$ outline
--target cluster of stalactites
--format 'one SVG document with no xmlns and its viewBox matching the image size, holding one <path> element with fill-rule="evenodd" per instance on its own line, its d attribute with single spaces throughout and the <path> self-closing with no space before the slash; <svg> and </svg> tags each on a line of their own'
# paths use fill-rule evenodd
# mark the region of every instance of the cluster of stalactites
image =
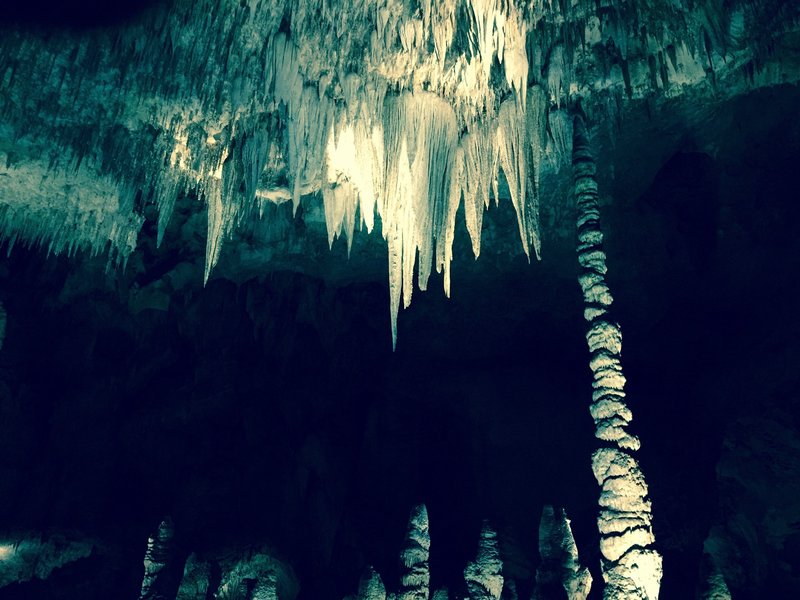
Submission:
<svg viewBox="0 0 800 600">
<path fill-rule="evenodd" d="M 591 574 L 578 563 L 578 554 L 569 521 L 563 510 L 557 512 L 547 505 L 543 511 L 539 533 L 539 544 L 542 563 L 536 577 L 537 587 L 533 596 L 534 600 L 543 600 L 564 595 L 570 600 L 585 600 L 591 587 Z M 401 554 L 401 584 L 398 593 L 388 592 L 380 576 L 372 567 L 368 567 L 360 579 L 357 596 L 349 596 L 344 600 L 447 600 L 451 595 L 446 587 L 430 590 L 429 554 L 431 541 L 427 511 L 424 505 L 418 505 L 411 512 L 404 548 Z M 464 570 L 464 582 L 469 600 L 517 599 L 515 580 L 503 576 L 503 565 L 497 533 L 488 522 L 484 522 L 481 529 L 475 559 L 469 562 Z"/>
<path fill-rule="evenodd" d="M 641 2 L 631 11 L 618 2 L 489 0 L 358 0 L 346 4 L 316 0 L 217 2 L 187 0 L 152 9 L 119 29 L 38 37 L 24 31 L 4 30 L 0 70 L 1 144 L 0 163 L 25 163 L 4 170 L 25 189 L 0 181 L 0 239 L 42 244 L 54 252 L 109 249 L 123 260 L 133 250 L 142 219 L 135 211 L 133 197 L 152 198 L 160 210 L 158 236 L 161 241 L 177 196 L 187 190 L 198 191 L 208 204 L 207 276 L 219 256 L 222 240 L 265 202 L 299 201 L 300 195 L 326 188 L 330 235 L 348 234 L 358 221 L 350 198 L 356 194 L 361 220 L 369 230 L 373 217 L 369 208 L 381 192 L 380 174 L 373 170 L 371 191 L 366 156 L 358 154 L 359 172 L 344 180 L 323 165 L 328 148 L 370 150 L 357 140 L 380 129 L 383 110 L 380 99 L 387 89 L 416 93 L 424 89 L 452 104 L 459 131 L 482 131 L 521 112 L 543 124 L 539 110 L 530 111 L 533 84 L 557 110 L 571 96 L 624 88 L 631 97 L 682 93 L 686 86 L 721 78 L 727 65 L 760 86 L 775 83 L 767 73 L 757 80 L 761 53 L 772 46 L 775 26 L 796 27 L 797 8 L 786 2 L 776 13 L 742 0 L 724 8 L 720 2 Z M 466 173 L 483 172 L 492 158 L 469 156 L 482 142 L 471 137 L 461 146 Z M 569 139 L 564 114 L 550 112 L 554 154 L 562 154 Z M 476 177 L 464 198 L 467 212 L 485 197 L 483 177 Z M 506 165 L 513 168 L 512 180 L 521 176 L 513 155 L 516 131 L 502 137 Z M 520 212 L 520 233 L 527 248 L 534 244 L 532 219 Z M 87 195 L 84 179 L 54 174 L 74 171 L 95 180 L 111 179 Z M 516 206 L 526 212 L 529 184 L 517 184 Z M 267 125 L 265 116 L 279 113 L 278 104 L 286 106 L 278 127 Z M 497 113 L 505 97 L 514 97 L 517 106 Z M 289 182 L 271 177 L 288 167 Z M 475 215 L 470 230 L 474 240 L 481 216 Z M 342 143 L 335 132 L 344 127 Z"/>
<path fill-rule="evenodd" d="M 291 201 L 296 212 L 302 196 L 319 191 L 323 204 L 329 244 L 344 236 L 350 250 L 356 228 L 371 231 L 379 216 L 388 247 L 392 338 L 396 345 L 398 310 L 411 302 L 415 269 L 418 287 L 424 291 L 433 267 L 443 275 L 445 294 L 450 294 L 450 268 L 456 216 L 463 198 L 467 226 L 476 258 L 479 254 L 482 214 L 489 205 L 489 188 L 497 194 L 497 176 L 502 168 L 517 215 L 522 246 L 527 255 L 539 256 L 538 201 L 545 151 L 558 162 L 563 155 L 563 110 L 550 109 L 552 92 L 536 85 L 528 88 L 528 66 L 525 42 L 528 30 L 522 11 L 512 2 L 474 0 L 469 4 L 468 23 L 472 52 L 469 62 L 486 81 L 471 80 L 466 67 L 454 70 L 454 85 L 427 86 L 437 91 L 423 91 L 412 81 L 409 89 L 386 93 L 392 77 L 377 67 L 367 74 L 323 72 L 315 84 L 307 84 L 308 57 L 302 54 L 303 28 L 290 38 L 279 32 L 267 43 L 266 80 L 282 119 L 286 185 L 262 185 L 259 179 L 270 158 L 271 130 L 254 126 L 252 120 L 242 116 L 229 121 L 224 131 L 198 150 L 202 156 L 188 160 L 192 152 L 185 147 L 173 154 L 173 164 L 190 163 L 203 166 L 194 172 L 195 184 L 206 200 L 208 215 L 205 280 L 218 260 L 222 243 L 259 201 Z M 393 46 L 386 28 L 396 27 L 408 55 L 430 35 L 441 59 L 451 45 L 455 24 L 455 11 L 432 11 L 423 9 L 418 31 L 401 24 L 393 12 L 377 11 L 378 51 L 373 48 L 369 64 L 384 63 Z M 504 102 L 495 103 L 488 76 L 495 61 L 503 65 L 509 93 Z M 473 102 L 475 94 L 458 95 L 467 83 L 483 90 L 478 108 Z M 164 202 L 164 211 L 169 211 L 172 202 Z"/>
<path fill-rule="evenodd" d="M 415 271 L 418 288 L 425 290 L 433 267 L 443 275 L 445 294 L 450 294 L 450 271 L 456 216 L 463 198 L 467 226 L 476 258 L 480 252 L 482 212 L 489 206 L 490 188 L 497 198 L 497 179 L 500 168 L 509 184 L 509 192 L 517 214 L 522 245 L 527 255 L 540 255 L 538 208 L 540 177 L 548 144 L 548 113 L 551 134 L 550 153 L 557 160 L 564 155 L 562 110 L 550 110 L 546 92 L 536 85 L 523 96 L 511 95 L 496 110 L 466 124 L 462 133 L 459 123 L 463 120 L 451 103 L 433 93 L 424 91 L 391 93 L 375 79 L 364 79 L 353 73 L 342 78 L 342 99 L 335 102 L 326 92 L 327 88 L 303 85 L 290 41 L 280 34 L 273 42 L 276 67 L 275 94 L 287 113 L 287 194 L 296 209 L 303 194 L 320 189 L 330 246 L 340 235 L 346 238 L 349 250 L 357 226 L 370 232 L 379 216 L 388 248 L 392 336 L 395 343 L 399 304 L 410 305 Z M 225 201 L 227 190 L 235 194 L 239 178 L 227 176 L 237 163 L 222 157 L 218 176 L 224 185 L 211 181 L 206 186 L 209 215 L 206 277 L 218 257 L 221 240 L 237 217 L 236 206 Z M 259 163 L 239 171 L 258 173 Z M 252 152 L 252 160 L 259 161 L 259 153 Z"/>
<path fill-rule="evenodd" d="M 655 540 L 652 527 L 652 514 L 647 485 L 637 461 L 631 454 L 640 447 L 639 440 L 625 430 L 633 417 L 625 402 L 624 379 L 620 360 L 622 336 L 619 326 L 608 316 L 612 300 L 606 281 L 606 256 L 603 250 L 595 166 L 583 118 L 577 117 L 574 123 L 573 160 L 575 195 L 577 204 L 578 252 L 580 267 L 579 281 L 584 299 L 584 316 L 589 324 L 587 340 L 591 356 L 590 367 L 593 374 L 591 413 L 595 423 L 595 435 L 606 444 L 593 453 L 592 466 L 595 477 L 601 488 L 599 526 L 603 573 L 606 584 L 603 597 L 618 600 L 657 600 L 662 573 L 661 556 L 651 548 Z"/>
</svg>

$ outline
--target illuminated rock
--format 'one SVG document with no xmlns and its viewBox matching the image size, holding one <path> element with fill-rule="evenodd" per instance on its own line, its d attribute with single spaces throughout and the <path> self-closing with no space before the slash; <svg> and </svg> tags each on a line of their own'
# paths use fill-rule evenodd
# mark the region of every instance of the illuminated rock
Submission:
<svg viewBox="0 0 800 600">
<path fill-rule="evenodd" d="M 356 230 L 380 227 L 389 250 L 390 314 L 394 338 L 400 298 L 409 305 L 415 264 L 420 289 L 425 289 L 432 267 L 444 272 L 444 290 L 449 293 L 455 218 L 462 199 L 475 254 L 479 255 L 482 212 L 487 207 L 489 186 L 497 192 L 501 170 L 515 207 L 522 246 L 526 254 L 540 256 L 538 209 L 544 172 L 555 173 L 569 161 L 571 138 L 567 108 L 582 98 L 599 107 L 647 98 L 695 95 L 703 102 L 732 96 L 749 89 L 799 80 L 800 69 L 780 62 L 776 48 L 797 31 L 799 7 L 773 0 L 758 0 L 753 8 L 735 5 L 727 12 L 707 3 L 643 3 L 634 11 L 620 10 L 616 3 L 532 3 L 491 0 L 446 1 L 366 0 L 347 4 L 281 0 L 267 3 L 181 0 L 151 7 L 133 21 L 104 30 L 60 32 L 52 36 L 7 27 L 2 36 L 0 119 L 0 238 L 8 242 L 40 245 L 55 253 L 107 252 L 114 263 L 124 263 L 135 247 L 144 220 L 139 203 L 151 199 L 158 209 L 158 241 L 162 240 L 178 197 L 188 194 L 204 204 L 207 215 L 204 279 L 208 280 L 225 244 L 243 224 L 265 214 L 264 204 L 291 201 L 296 212 L 302 202 L 323 204 L 329 243 L 343 235 L 350 247 Z"/>
<path fill-rule="evenodd" d="M 595 422 L 597 438 L 607 444 L 595 451 L 592 457 L 592 470 L 601 489 L 599 524 L 603 576 L 605 581 L 604 598 L 619 600 L 658 599 L 662 572 L 662 558 L 652 547 L 655 541 L 652 528 L 652 514 L 647 485 L 638 463 L 631 453 L 639 449 L 639 440 L 625 429 L 633 417 L 625 403 L 624 378 L 620 361 L 622 336 L 619 326 L 609 319 L 608 312 L 613 301 L 604 280 L 607 270 L 602 244 L 595 165 L 583 119 L 579 116 L 574 120 L 573 137 L 573 161 L 575 196 L 578 209 L 578 255 L 581 272 L 579 280 L 584 299 L 585 317 L 590 325 L 586 337 L 591 355 L 590 368 L 593 374 L 591 413 Z"/>
<path fill-rule="evenodd" d="M 502 562 L 500 558 L 496 532 L 492 529 L 488 522 L 484 522 L 481 530 L 476 559 L 468 564 L 464 571 L 464 575 L 467 587 L 471 600 L 499 600 L 503 589 L 504 579 L 502 573 Z"/>
<path fill-rule="evenodd" d="M 429 525 L 426 506 L 421 504 L 412 509 L 405 541 L 405 547 L 401 554 L 402 573 L 401 578 L 401 587 L 397 596 L 398 600 L 428 600 L 430 592 L 429 588 L 430 576 L 428 563 L 430 546 Z"/>
<path fill-rule="evenodd" d="M 148 539 L 144 562 L 144 573 L 140 596 L 140 600 L 155 600 L 168 598 L 174 591 L 173 571 L 177 559 L 174 544 L 174 526 L 171 519 L 166 518 L 159 526 L 155 533 Z"/>
</svg>

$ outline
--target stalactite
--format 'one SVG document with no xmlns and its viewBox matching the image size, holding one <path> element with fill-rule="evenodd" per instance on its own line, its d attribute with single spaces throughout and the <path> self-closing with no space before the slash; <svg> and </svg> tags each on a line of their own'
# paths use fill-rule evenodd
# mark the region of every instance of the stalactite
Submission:
<svg viewBox="0 0 800 600">
<path fill-rule="evenodd" d="M 464 576 L 469 594 L 471 600 L 499 600 L 503 589 L 502 562 L 500 557 L 496 532 L 492 528 L 488 522 L 484 522 L 481 531 L 476 559 L 468 564 L 464 572 Z"/>
<path fill-rule="evenodd" d="M 544 505 L 539 530 L 539 549 L 541 561 L 536 574 L 536 590 L 533 600 L 552 600 L 556 598 L 566 598 L 570 600 L 586 600 L 591 589 L 592 578 L 587 568 L 581 566 L 578 561 L 578 553 L 569 521 L 564 510 L 557 511 L 550 505 Z"/>
<path fill-rule="evenodd" d="M 670 98 L 712 78 L 729 84 L 714 93 L 734 95 L 742 91 L 731 75 L 760 60 L 758 31 L 773 29 L 774 21 L 761 22 L 755 13 L 734 6 L 729 18 L 698 3 L 683 13 L 654 1 L 628 11 L 612 5 L 601 10 L 586 2 L 521 2 L 517 0 L 306 2 L 218 2 L 199 0 L 160 6 L 132 24 L 109 29 L 113 34 L 71 33 L 61 37 L 35 36 L 4 27 L 0 79 L 10 93 L 0 95 L 0 241 L 40 245 L 52 253 L 107 252 L 122 265 L 134 249 L 144 221 L 139 200 L 153 201 L 158 209 L 157 243 L 162 242 L 178 196 L 198 197 L 207 210 L 206 281 L 220 256 L 222 245 L 253 212 L 253 201 L 324 203 L 329 242 L 344 234 L 349 247 L 359 222 L 371 232 L 378 212 L 388 247 L 392 334 L 396 340 L 397 310 L 411 301 L 415 265 L 420 289 L 424 290 L 433 267 L 443 274 L 445 291 L 449 294 L 455 218 L 462 197 L 474 254 L 479 255 L 481 223 L 491 183 L 497 193 L 498 160 L 507 180 L 525 253 L 539 256 L 538 207 L 543 170 L 568 164 L 571 124 L 562 108 L 571 93 L 622 94 L 641 99 L 657 93 Z M 796 70 L 771 69 L 750 85 L 765 86 L 797 79 Z M 797 10 L 786 9 L 780 25 L 791 33 L 797 28 Z M 29 98 L 55 98 L 31 109 Z M 285 18 L 292 24 L 287 32 L 279 27 Z M 705 72 L 713 57 L 713 74 Z"/>
<path fill-rule="evenodd" d="M 171 519 L 168 518 L 162 521 L 154 535 L 149 538 L 144 560 L 144 574 L 140 596 L 140 600 L 172 600 L 169 593 L 175 593 L 172 579 L 174 563 L 176 559 L 174 544 L 174 527 Z"/>
<path fill-rule="evenodd" d="M 610 600 L 657 600 L 662 572 L 662 558 L 653 548 L 652 514 L 647 485 L 638 463 L 631 453 L 639 448 L 639 440 L 625 430 L 633 415 L 626 405 L 621 361 L 621 329 L 609 316 L 612 298 L 606 283 L 606 256 L 603 250 L 595 166 L 583 117 L 576 116 L 573 128 L 573 161 L 575 196 L 577 207 L 578 258 L 580 266 L 579 281 L 584 300 L 584 316 L 589 325 L 586 337 L 591 355 L 590 367 L 593 374 L 591 413 L 596 427 L 596 437 L 605 443 L 592 455 L 592 470 L 601 489 L 599 523 L 603 575 L 605 582 L 604 597 Z"/>
<path fill-rule="evenodd" d="M 401 589 L 398 595 L 398 600 L 428 600 L 430 591 L 429 590 L 430 576 L 428 564 L 430 545 L 428 513 L 425 505 L 421 504 L 413 508 L 409 521 L 404 550 L 401 554 L 401 561 L 403 568 L 401 579 Z"/>
</svg>

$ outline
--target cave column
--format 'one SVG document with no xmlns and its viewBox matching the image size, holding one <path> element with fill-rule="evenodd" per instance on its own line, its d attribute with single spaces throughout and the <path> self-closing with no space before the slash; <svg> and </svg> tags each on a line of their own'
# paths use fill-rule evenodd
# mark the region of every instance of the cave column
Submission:
<svg viewBox="0 0 800 600">
<path fill-rule="evenodd" d="M 573 165 L 575 198 L 577 205 L 578 258 L 580 267 L 579 281 L 584 301 L 584 317 L 588 323 L 586 338 L 591 355 L 590 368 L 593 374 L 591 413 L 596 426 L 595 434 L 602 444 L 592 455 L 592 469 L 601 491 L 599 502 L 598 528 L 600 533 L 601 565 L 605 583 L 604 598 L 618 600 L 657 600 L 662 574 L 662 558 L 653 548 L 652 511 L 645 478 L 634 455 L 640 445 L 638 438 L 625 431 L 633 416 L 625 401 L 624 378 L 620 359 L 622 337 L 620 327 L 610 316 L 609 311 L 613 300 L 606 282 L 607 269 L 600 220 L 595 164 L 583 118 L 579 115 L 575 118 L 573 130 Z"/>
</svg>

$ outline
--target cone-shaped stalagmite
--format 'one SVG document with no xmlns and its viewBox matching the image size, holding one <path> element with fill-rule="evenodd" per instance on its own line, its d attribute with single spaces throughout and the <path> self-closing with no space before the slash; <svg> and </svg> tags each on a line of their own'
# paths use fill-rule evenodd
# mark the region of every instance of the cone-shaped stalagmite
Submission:
<svg viewBox="0 0 800 600">
<path fill-rule="evenodd" d="M 476 559 L 468 564 L 464 571 L 464 575 L 470 599 L 475 600 L 499 600 L 503 589 L 502 562 L 500 558 L 496 533 L 487 522 L 484 522 L 481 532 L 477 555 Z"/>
<path fill-rule="evenodd" d="M 363 575 L 359 583 L 357 600 L 386 600 L 386 591 L 382 580 L 379 574 L 372 567 L 368 567 L 367 571 Z"/>
<path fill-rule="evenodd" d="M 401 589 L 397 600 L 428 600 L 430 576 L 428 564 L 430 544 L 428 515 L 425 505 L 421 504 L 413 508 L 409 521 L 408 531 L 406 537 L 404 550 L 401 555 L 403 570 L 401 578 Z"/>
<path fill-rule="evenodd" d="M 176 554 L 174 546 L 174 528 L 171 518 L 162 521 L 154 535 L 149 538 L 144 560 L 144 574 L 140 596 L 140 600 L 174 599 L 178 583 L 175 571 L 176 563 Z"/>
<path fill-rule="evenodd" d="M 591 588 L 592 578 L 587 568 L 581 566 L 578 561 L 578 553 L 569 521 L 563 509 L 557 511 L 550 505 L 544 505 L 539 530 L 539 548 L 541 559 L 536 575 L 536 590 L 533 600 L 552 600 L 558 598 L 565 598 L 569 600 L 586 600 Z"/>
<path fill-rule="evenodd" d="M 577 204 L 578 256 L 580 267 L 579 282 L 584 296 L 584 316 L 589 324 L 587 340 L 591 354 L 590 367 L 593 374 L 591 413 L 596 425 L 596 436 L 604 443 L 592 456 L 592 470 L 601 488 L 599 525 L 603 575 L 605 582 L 604 598 L 616 600 L 654 600 L 658 598 L 662 571 L 662 557 L 651 547 L 653 543 L 651 504 L 644 476 L 632 452 L 639 449 L 639 440 L 624 430 L 633 417 L 625 403 L 624 378 L 620 361 L 622 336 L 619 326 L 608 316 L 612 300 L 606 281 L 606 257 L 602 246 L 603 237 L 600 227 L 597 183 L 595 177 L 595 163 L 590 149 L 586 128 L 582 117 L 576 116 L 573 129 L 573 161 L 575 196 Z"/>
</svg>

